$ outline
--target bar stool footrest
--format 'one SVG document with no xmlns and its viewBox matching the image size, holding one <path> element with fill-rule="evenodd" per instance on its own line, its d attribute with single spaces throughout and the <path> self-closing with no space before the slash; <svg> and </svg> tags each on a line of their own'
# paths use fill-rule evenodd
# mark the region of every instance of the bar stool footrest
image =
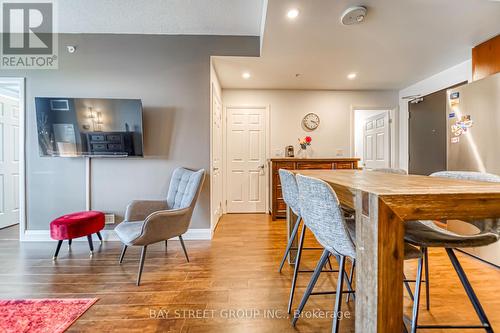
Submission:
<svg viewBox="0 0 500 333">
<path fill-rule="evenodd" d="M 310 295 L 325 295 L 336 294 L 336 291 L 322 291 L 318 292 L 311 292 Z M 346 291 L 342 291 L 342 294 L 353 294 L 356 292 L 353 290 L 351 291 L 347 290 Z"/>
<path fill-rule="evenodd" d="M 315 271 L 313 270 L 300 270 L 297 272 L 302 273 L 312 273 Z M 321 271 L 322 273 L 327 272 L 331 273 L 335 272 L 338 272 L 338 270 L 323 270 Z"/>
<path fill-rule="evenodd" d="M 484 329 L 491 328 L 489 325 L 417 325 L 417 329 Z"/>
</svg>

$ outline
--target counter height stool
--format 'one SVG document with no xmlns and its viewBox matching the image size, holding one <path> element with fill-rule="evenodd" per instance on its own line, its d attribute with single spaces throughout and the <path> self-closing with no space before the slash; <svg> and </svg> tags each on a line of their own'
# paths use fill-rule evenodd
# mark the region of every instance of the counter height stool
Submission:
<svg viewBox="0 0 500 333">
<path fill-rule="evenodd" d="M 497 220 L 489 220 L 487 221 L 464 221 L 474 225 L 479 229 L 479 233 L 472 235 L 461 235 L 441 228 L 431 221 L 410 221 L 405 223 L 405 240 L 410 243 L 425 249 L 429 247 L 439 247 L 445 249 L 456 272 L 476 313 L 481 321 L 481 325 L 462 325 L 458 326 L 450 325 L 418 325 L 418 313 L 420 294 L 420 285 L 422 277 L 422 262 L 418 263 L 415 294 L 415 299 L 413 307 L 413 316 L 411 326 L 411 333 L 416 332 L 417 328 L 459 329 L 476 329 L 481 328 L 488 332 L 493 332 L 491 325 L 459 261 L 455 254 L 453 249 L 459 248 L 476 247 L 485 246 L 494 243 L 499 240 L 500 222 Z M 444 171 L 434 173 L 430 176 L 449 178 L 500 183 L 500 176 L 485 173 L 461 171 Z"/>
<path fill-rule="evenodd" d="M 351 290 L 343 291 L 344 277 L 347 275 L 345 271 L 345 259 L 350 258 L 354 261 L 356 256 L 355 235 L 355 224 L 352 220 L 346 219 L 342 210 L 338 199 L 332 187 L 325 182 L 315 178 L 300 175 L 296 175 L 299 192 L 300 211 L 305 225 L 315 236 L 317 240 L 325 249 L 317 265 L 298 308 L 295 312 L 293 318 L 292 325 L 295 325 L 310 295 L 311 295 L 322 268 L 330 254 L 337 257 L 339 261 L 339 272 L 337 280 L 336 296 L 332 329 L 334 333 L 338 331 L 340 322 L 339 314 L 341 309 L 341 299 L 343 293 L 355 293 Z M 411 245 L 405 244 L 405 259 L 416 258 L 421 256 L 420 251 Z"/>
<path fill-rule="evenodd" d="M 299 204 L 299 196 L 297 184 L 294 173 L 280 168 L 279 173 L 282 190 L 283 199 L 287 205 L 297 217 L 297 218 L 279 267 L 279 272 L 281 272 L 287 257 L 291 251 L 293 243 L 297 235 L 299 227 L 302 221 Z M 294 271 L 290 293 L 288 308 L 288 313 L 290 313 L 294 296 L 297 278 L 299 272 L 313 272 L 311 271 L 302 271 L 299 269 L 302 251 L 305 249 L 303 246 L 306 227 L 303 226 L 300 237 L 295 260 Z M 330 270 L 327 272 L 337 272 L 337 270 L 333 270 L 329 260 L 327 260 Z M 323 248 L 307 248 L 307 250 L 323 250 Z"/>
</svg>

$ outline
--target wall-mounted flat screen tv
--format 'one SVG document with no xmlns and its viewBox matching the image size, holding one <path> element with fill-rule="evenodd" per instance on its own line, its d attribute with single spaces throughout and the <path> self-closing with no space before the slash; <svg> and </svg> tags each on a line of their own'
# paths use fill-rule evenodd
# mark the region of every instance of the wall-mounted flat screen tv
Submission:
<svg viewBox="0 0 500 333">
<path fill-rule="evenodd" d="M 143 151 L 142 101 L 138 99 L 116 99 L 35 97 L 35 101 L 37 124 L 38 139 L 40 156 L 76 157 L 80 156 L 103 157 L 143 157 Z"/>
</svg>

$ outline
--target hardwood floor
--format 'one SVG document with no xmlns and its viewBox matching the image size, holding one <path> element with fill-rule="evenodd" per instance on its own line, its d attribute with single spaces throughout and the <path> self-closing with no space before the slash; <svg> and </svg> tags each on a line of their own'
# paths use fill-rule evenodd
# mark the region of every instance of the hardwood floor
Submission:
<svg viewBox="0 0 500 333">
<path fill-rule="evenodd" d="M 0 298 L 35 298 L 98 297 L 99 301 L 86 312 L 69 330 L 77 332 L 260 332 L 329 332 L 332 320 L 319 311 L 332 311 L 334 295 L 312 296 L 306 307 L 306 315 L 324 318 L 301 318 L 294 331 L 286 314 L 292 267 L 287 264 L 281 274 L 276 271 L 285 246 L 285 220 L 272 221 L 268 215 L 242 214 L 224 216 L 212 241 L 185 241 L 191 262 L 187 263 L 178 241 L 169 241 L 168 250 L 161 243 L 148 247 L 148 254 L 140 287 L 135 286 L 140 249 L 129 248 L 122 266 L 117 263 L 121 247 L 119 242 L 108 242 L 99 247 L 95 241 L 96 253 L 89 259 L 87 242 L 73 242 L 70 253 L 65 242 L 55 263 L 51 260 L 56 243 L 20 243 L 3 236 L 13 230 L 0 230 Z M 421 308 L 420 323 L 478 323 L 477 318 L 444 251 L 430 250 L 431 312 L 426 311 L 424 301 Z M 495 329 L 500 331 L 500 270 L 460 253 L 459 257 L 479 298 Z M 348 312 L 341 323 L 341 332 L 354 332 L 354 303 L 343 304 L 343 310 Z M 317 290 L 334 290 L 335 273 L 324 273 L 318 282 Z M 313 268 L 321 251 L 306 251 L 303 261 L 303 268 Z M 294 309 L 300 299 L 311 274 L 303 273 L 299 277 Z M 406 262 L 405 269 L 407 276 L 414 276 L 416 263 Z M 410 314 L 411 302 L 405 294 L 405 314 Z M 306 246 L 315 246 L 312 235 L 307 236 Z M 468 330 L 468 332 L 484 332 L 481 330 Z M 440 330 L 427 330 L 434 333 Z"/>
</svg>

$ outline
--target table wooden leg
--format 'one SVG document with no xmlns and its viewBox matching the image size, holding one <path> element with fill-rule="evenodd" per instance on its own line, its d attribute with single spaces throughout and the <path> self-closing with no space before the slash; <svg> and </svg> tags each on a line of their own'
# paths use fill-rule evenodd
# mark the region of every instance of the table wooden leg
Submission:
<svg viewBox="0 0 500 333">
<path fill-rule="evenodd" d="M 377 332 L 382 333 L 403 331 L 403 286 L 404 224 L 392 211 L 386 204 L 375 195 L 359 191 L 356 195 L 356 271 L 356 315 L 355 324 L 356 332 Z"/>
</svg>

